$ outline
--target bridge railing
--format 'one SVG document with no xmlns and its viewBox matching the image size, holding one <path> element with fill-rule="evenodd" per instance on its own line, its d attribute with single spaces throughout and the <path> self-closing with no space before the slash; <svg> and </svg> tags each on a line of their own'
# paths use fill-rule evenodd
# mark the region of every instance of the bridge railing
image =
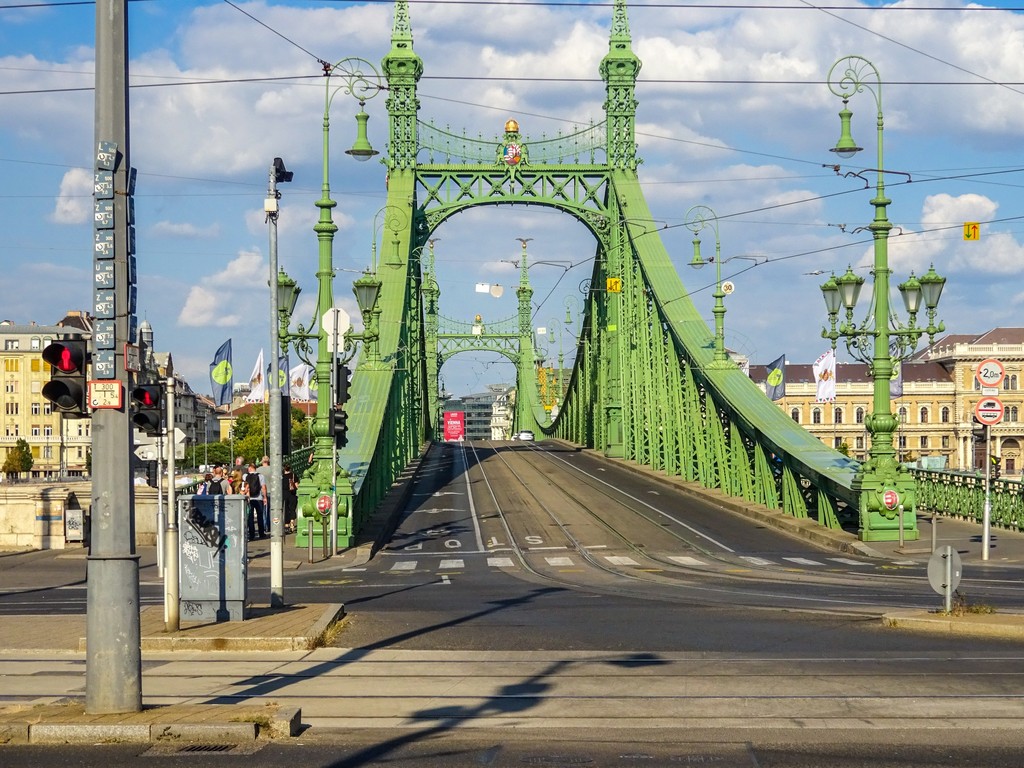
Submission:
<svg viewBox="0 0 1024 768">
<path fill-rule="evenodd" d="M 986 479 L 982 474 L 914 469 L 912 473 L 915 479 L 919 511 L 926 513 L 932 511 L 942 515 L 982 522 L 984 510 Z M 1020 529 L 1024 523 L 1024 482 L 1004 479 L 991 480 L 990 501 L 991 505 L 990 518 L 993 525 L 1010 529 Z"/>
</svg>

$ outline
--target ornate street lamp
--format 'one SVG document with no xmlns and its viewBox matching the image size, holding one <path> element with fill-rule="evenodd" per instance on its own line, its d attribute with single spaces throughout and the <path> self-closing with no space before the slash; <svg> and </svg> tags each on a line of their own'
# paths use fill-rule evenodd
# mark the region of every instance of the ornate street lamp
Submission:
<svg viewBox="0 0 1024 768">
<path fill-rule="evenodd" d="M 312 340 L 316 339 L 315 380 L 317 407 L 312 429 L 313 449 L 311 464 L 300 476 L 298 510 L 303 517 L 321 517 L 321 511 L 317 509 L 317 499 L 326 496 L 334 499 L 351 497 L 352 487 L 347 471 L 337 469 L 332 412 L 334 398 L 331 384 L 337 352 L 331 348 L 330 329 L 323 327 L 322 315 L 334 307 L 333 286 L 333 240 L 338 228 L 333 221 L 332 210 L 337 204 L 330 196 L 329 165 L 330 110 L 334 97 L 340 92 L 358 99 L 360 110 L 356 115 L 357 135 L 354 145 L 345 152 L 361 162 L 377 154 L 367 139 L 368 116 L 364 109 L 365 103 L 384 89 L 382 78 L 373 65 L 363 59 L 348 57 L 334 64 L 324 63 L 325 97 L 322 125 L 322 194 L 315 204 L 321 211 L 315 229 L 318 241 L 318 289 L 317 310 L 309 328 L 299 326 L 297 332 L 289 332 L 288 327 L 299 287 L 282 271 L 278 273 L 277 288 L 279 292 L 280 336 L 282 349 L 286 350 L 289 342 L 294 342 L 300 356 L 310 354 Z M 350 510 L 332 509 L 340 524 Z M 352 531 L 337 531 L 345 536 Z"/>
<path fill-rule="evenodd" d="M 717 214 L 707 206 L 698 205 L 690 208 L 686 215 L 686 225 L 695 235 L 693 242 L 694 254 L 689 266 L 699 269 L 709 262 L 714 262 L 716 270 L 715 290 L 713 296 L 715 301 L 713 310 L 715 329 L 714 351 L 711 367 L 725 367 L 728 359 L 725 349 L 724 334 L 724 318 L 726 311 L 723 300 L 726 294 L 722 289 L 721 270 L 721 250 Z M 707 259 L 702 258 L 700 249 L 701 241 L 695 236 L 707 226 L 712 227 L 715 235 L 715 256 Z"/>
<path fill-rule="evenodd" d="M 864 420 L 871 439 L 867 458 L 855 476 L 853 486 L 859 497 L 859 535 L 862 540 L 886 541 L 897 540 L 901 534 L 908 540 L 917 540 L 915 484 L 910 472 L 897 461 L 892 440 L 898 424 L 892 412 L 889 387 L 895 364 L 912 354 L 921 336 L 927 332 L 930 343 L 945 325 L 935 323 L 936 310 L 945 280 L 931 268 L 921 279 L 913 276 L 899 286 L 909 318 L 905 326 L 891 315 L 889 299 L 890 274 L 886 245 L 892 226 L 888 219 L 884 185 L 882 83 L 874 64 L 859 56 L 847 56 L 834 63 L 827 78 L 830 91 L 842 99 L 840 139 L 832 151 L 841 157 L 850 157 L 861 149 L 853 139 L 850 128 L 852 113 L 847 106 L 852 95 L 866 91 L 874 97 L 877 109 L 877 165 L 874 198 L 870 201 L 876 212 L 868 230 L 873 234 L 874 246 L 872 297 L 868 313 L 859 325 L 854 320 L 854 311 L 865 279 L 849 269 L 838 278 L 833 275 L 821 286 L 831 327 L 821 333 L 836 348 L 837 339 L 843 338 L 851 355 L 869 366 L 873 381 L 873 412 Z M 922 298 L 927 309 L 928 325 L 920 328 L 916 322 Z M 846 319 L 839 321 L 839 312 L 843 311 Z"/>
</svg>

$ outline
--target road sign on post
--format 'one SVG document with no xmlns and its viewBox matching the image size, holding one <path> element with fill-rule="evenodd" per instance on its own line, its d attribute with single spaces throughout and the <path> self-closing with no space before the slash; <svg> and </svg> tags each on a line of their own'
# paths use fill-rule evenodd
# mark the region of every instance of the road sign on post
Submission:
<svg viewBox="0 0 1024 768">
<path fill-rule="evenodd" d="M 1004 413 L 1004 407 L 1002 401 L 996 397 L 984 397 L 977 402 L 975 409 L 975 415 L 979 422 L 989 426 L 997 424 L 1002 421 Z"/>
<path fill-rule="evenodd" d="M 1001 361 L 993 358 L 989 358 L 981 362 L 978 366 L 975 376 L 982 387 L 995 388 L 1000 386 L 1005 376 L 1005 369 Z"/>
</svg>

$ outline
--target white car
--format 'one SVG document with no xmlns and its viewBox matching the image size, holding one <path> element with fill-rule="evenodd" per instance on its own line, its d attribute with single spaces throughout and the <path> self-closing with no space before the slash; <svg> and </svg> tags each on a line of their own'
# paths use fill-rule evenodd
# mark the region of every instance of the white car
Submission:
<svg viewBox="0 0 1024 768">
<path fill-rule="evenodd" d="M 533 432 L 529 430 L 523 430 L 518 433 L 514 438 L 523 441 L 535 441 L 535 436 Z"/>
</svg>

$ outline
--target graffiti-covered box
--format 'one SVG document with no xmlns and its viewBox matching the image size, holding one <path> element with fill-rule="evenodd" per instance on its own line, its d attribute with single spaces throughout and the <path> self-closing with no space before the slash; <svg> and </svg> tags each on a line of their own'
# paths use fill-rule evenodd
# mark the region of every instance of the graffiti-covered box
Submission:
<svg viewBox="0 0 1024 768">
<path fill-rule="evenodd" d="M 246 560 L 246 499 L 239 495 L 186 495 L 178 497 L 180 600 L 180 618 L 182 622 L 212 622 L 244 620 L 247 591 Z"/>
</svg>

